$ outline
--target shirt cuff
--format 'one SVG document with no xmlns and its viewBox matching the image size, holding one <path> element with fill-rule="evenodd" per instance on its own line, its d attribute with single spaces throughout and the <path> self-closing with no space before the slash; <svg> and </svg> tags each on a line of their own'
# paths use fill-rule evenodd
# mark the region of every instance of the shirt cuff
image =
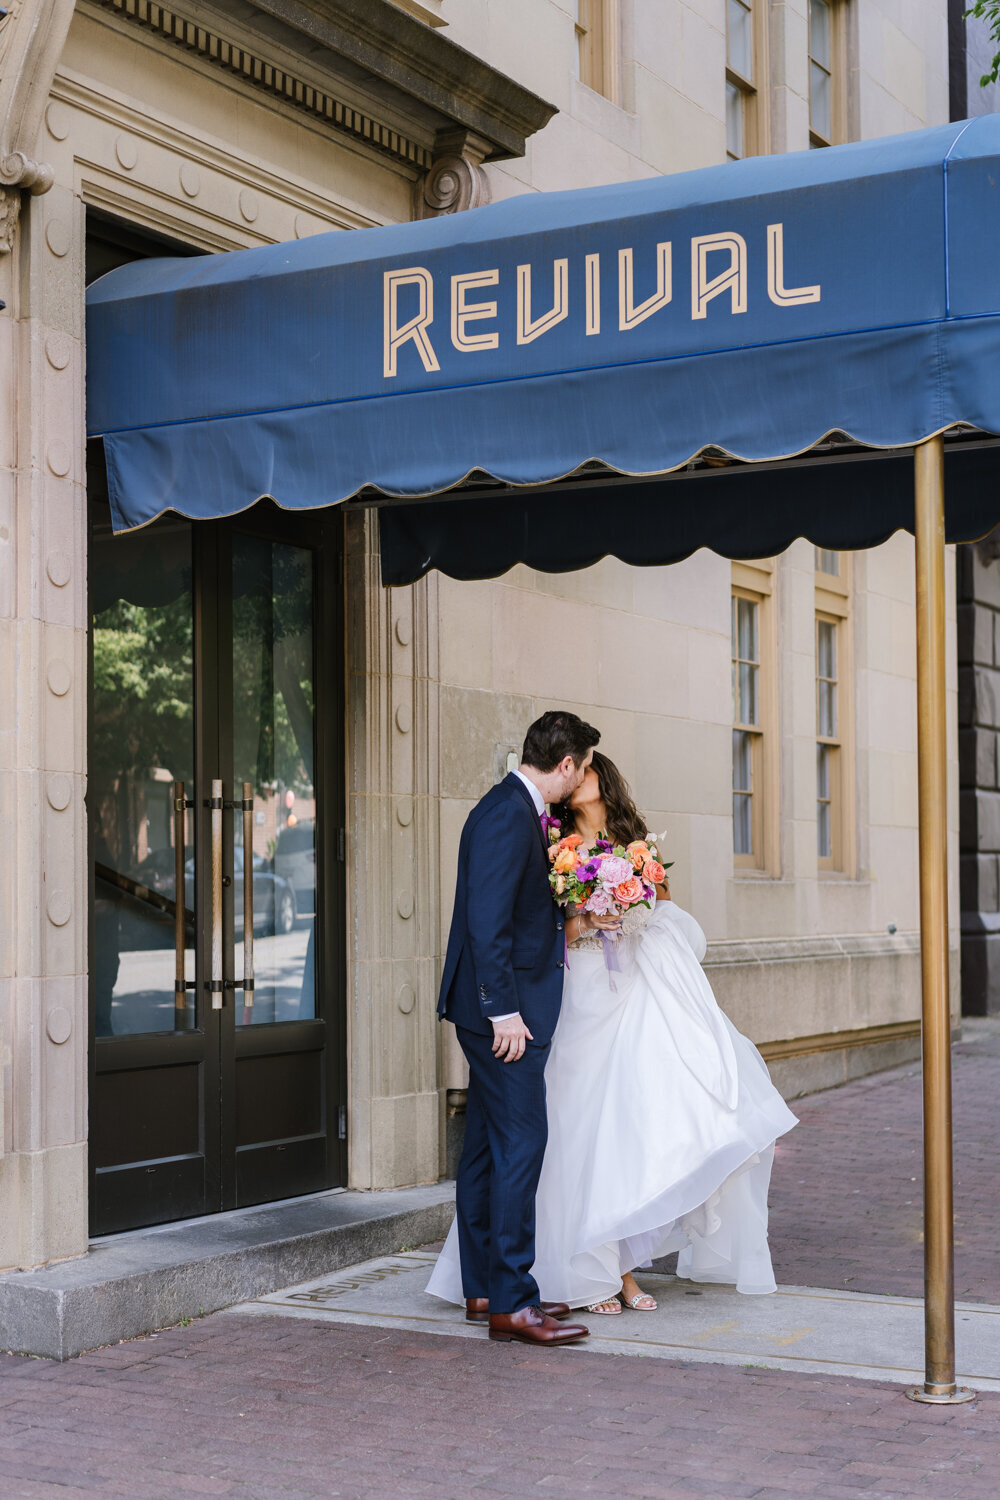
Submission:
<svg viewBox="0 0 1000 1500">
<path fill-rule="evenodd" d="M 517 1017 L 521 1013 L 517 1012 L 510 1013 L 502 1015 L 488 1017 L 493 1022 L 497 1022 Z"/>
</svg>

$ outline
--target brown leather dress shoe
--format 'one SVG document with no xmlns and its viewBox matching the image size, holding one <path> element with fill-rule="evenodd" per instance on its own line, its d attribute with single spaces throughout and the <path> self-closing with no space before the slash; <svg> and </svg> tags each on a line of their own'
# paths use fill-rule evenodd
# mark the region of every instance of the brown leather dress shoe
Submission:
<svg viewBox="0 0 1000 1500">
<path fill-rule="evenodd" d="M 487 1298 L 466 1298 L 466 1321 L 472 1323 L 479 1323 L 486 1324 L 489 1320 L 489 1302 Z M 569 1305 L 561 1302 L 540 1302 L 540 1306 L 543 1312 L 550 1317 L 560 1320 L 568 1318 L 571 1311 Z"/>
<path fill-rule="evenodd" d="M 573 1343 L 589 1336 L 589 1329 L 583 1325 L 561 1323 L 544 1313 L 541 1307 L 536 1305 L 523 1308 L 512 1314 L 502 1314 L 490 1313 L 489 1318 L 489 1339 L 499 1341 L 517 1341 L 536 1346 L 551 1347 Z"/>
</svg>

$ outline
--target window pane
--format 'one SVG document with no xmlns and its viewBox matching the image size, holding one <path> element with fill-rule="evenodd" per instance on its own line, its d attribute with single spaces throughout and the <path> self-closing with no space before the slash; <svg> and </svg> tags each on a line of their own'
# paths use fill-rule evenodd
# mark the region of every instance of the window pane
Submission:
<svg viewBox="0 0 1000 1500">
<path fill-rule="evenodd" d="M 836 689 L 835 684 L 820 680 L 819 688 L 818 734 L 833 738 L 837 735 L 836 716 Z"/>
<path fill-rule="evenodd" d="M 811 60 L 810 67 L 810 124 L 812 129 L 827 140 L 831 139 L 831 81 L 830 74 L 815 62 Z"/>
<path fill-rule="evenodd" d="M 751 778 L 752 770 L 752 738 L 749 733 L 741 731 L 733 731 L 733 792 L 751 793 L 752 788 Z"/>
<path fill-rule="evenodd" d="M 748 855 L 753 855 L 752 815 L 752 736 L 745 732 L 733 731 L 733 823 L 734 853 Z"/>
<path fill-rule="evenodd" d="M 94 873 L 92 976 L 98 1036 L 189 1030 L 195 1028 L 195 992 L 175 995 L 174 918 L 178 899 L 186 912 L 186 977 L 194 978 L 194 809 L 185 816 L 183 853 L 190 875 L 178 891 L 173 780 L 184 781 L 188 798 L 195 794 L 194 645 L 191 527 L 184 522 L 161 523 L 117 538 L 96 526 L 92 546 L 92 712 L 87 802 Z"/>
<path fill-rule="evenodd" d="M 814 549 L 815 555 L 815 570 L 834 577 L 840 577 L 839 558 L 839 551 L 824 549 L 817 547 Z"/>
<path fill-rule="evenodd" d="M 738 597 L 737 602 L 738 633 L 737 640 L 738 648 L 737 655 L 744 661 L 758 661 L 757 633 L 758 607 L 754 601 Z"/>
<path fill-rule="evenodd" d="M 830 758 L 832 753 L 831 746 L 817 745 L 817 849 L 819 858 L 831 858 L 832 852 L 830 789 Z"/>
<path fill-rule="evenodd" d="M 750 5 L 743 0 L 728 0 L 727 53 L 729 66 L 749 81 L 753 79 L 752 14 Z"/>
<path fill-rule="evenodd" d="M 809 13 L 809 48 L 811 57 L 828 71 L 831 67 L 831 38 L 830 7 L 826 0 L 810 0 Z"/>
<path fill-rule="evenodd" d="M 744 150 L 743 109 L 743 93 L 733 84 L 727 81 L 726 88 L 726 149 L 729 156 L 736 159 L 742 158 Z"/>
<path fill-rule="evenodd" d="M 739 691 L 737 721 L 741 723 L 755 725 L 759 722 L 758 717 L 758 669 L 755 665 L 743 662 L 739 666 Z"/>
<path fill-rule="evenodd" d="M 244 970 L 243 885 L 245 862 L 251 859 L 255 968 L 255 1004 L 247 1008 L 237 999 L 237 1026 L 303 1019 L 315 1016 L 313 929 L 317 904 L 313 610 L 312 554 L 308 550 L 240 533 L 233 538 L 233 778 L 239 794 L 244 781 L 253 787 L 252 849 L 243 848 L 243 818 L 234 818 L 234 861 L 238 893 L 234 905 L 237 974 Z"/>
<path fill-rule="evenodd" d="M 739 855 L 753 855 L 752 832 L 752 817 L 751 800 L 749 796 L 733 794 L 734 852 Z"/>
<path fill-rule="evenodd" d="M 818 676 L 831 680 L 836 678 L 836 627 L 831 621 L 819 620 L 817 624 L 817 666 Z"/>
</svg>

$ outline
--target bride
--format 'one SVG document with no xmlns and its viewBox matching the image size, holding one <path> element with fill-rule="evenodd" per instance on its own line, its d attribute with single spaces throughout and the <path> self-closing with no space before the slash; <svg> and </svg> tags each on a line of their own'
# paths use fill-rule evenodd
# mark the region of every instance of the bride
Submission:
<svg viewBox="0 0 1000 1500">
<path fill-rule="evenodd" d="M 536 1199 L 536 1257 L 533 1274 L 545 1299 L 615 1316 L 624 1304 L 639 1311 L 655 1310 L 656 1302 L 635 1283 L 632 1271 L 678 1249 L 678 1275 L 697 1281 L 735 1284 L 744 1293 L 771 1293 L 775 1286 L 767 1240 L 767 1196 L 775 1140 L 797 1122 L 772 1085 L 760 1054 L 719 1009 L 700 964 L 706 941 L 696 921 L 671 900 L 664 881 L 652 913 L 639 906 L 626 914 L 616 946 L 617 967 L 612 973 L 587 913 L 567 921 L 568 958 L 561 1012 L 545 1072 L 549 1137 Z M 589 848 L 603 835 L 624 846 L 647 833 L 619 769 L 597 751 L 591 766 L 568 806 L 557 809 L 563 835 L 576 831 Z M 426 1287 L 428 1292 L 459 1305 L 464 1301 L 455 1224 Z"/>
</svg>

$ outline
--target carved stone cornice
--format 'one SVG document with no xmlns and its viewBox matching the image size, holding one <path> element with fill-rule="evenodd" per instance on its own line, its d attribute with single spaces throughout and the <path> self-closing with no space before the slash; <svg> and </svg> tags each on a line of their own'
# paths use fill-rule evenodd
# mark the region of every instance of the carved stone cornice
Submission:
<svg viewBox="0 0 1000 1500">
<path fill-rule="evenodd" d="M 45 193 L 53 183 L 52 167 L 33 158 L 43 113 L 74 10 L 75 0 L 17 0 L 0 26 L 0 188 L 25 189 L 34 194 Z"/>
<path fill-rule="evenodd" d="M 489 143 L 469 130 L 440 131 L 435 141 L 434 159 L 429 171 L 415 186 L 414 199 L 415 218 L 421 219 L 439 216 L 481 206 L 491 201 L 489 180 L 481 165 L 489 152 Z"/>
<path fill-rule="evenodd" d="M 462 127 L 488 141 L 488 160 L 523 156 L 527 137 L 543 127 L 556 112 L 555 107 L 433 28 L 405 13 L 388 0 L 213 0 L 217 4 L 238 4 L 245 13 L 247 5 L 276 22 L 308 39 L 312 56 L 319 49 L 337 58 L 365 85 L 387 99 L 433 122 L 433 130 Z"/>
</svg>

